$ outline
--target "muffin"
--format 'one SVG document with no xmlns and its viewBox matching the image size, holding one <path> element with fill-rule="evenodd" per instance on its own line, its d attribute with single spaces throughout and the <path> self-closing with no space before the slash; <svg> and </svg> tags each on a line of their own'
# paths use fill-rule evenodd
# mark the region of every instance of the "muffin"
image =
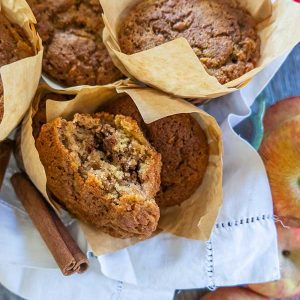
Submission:
<svg viewBox="0 0 300 300">
<path fill-rule="evenodd" d="M 27 57 L 35 55 L 34 50 L 25 32 L 19 25 L 11 23 L 0 11 L 0 63 L 0 67 L 17 61 Z M 4 109 L 3 86 L 0 74 L 0 123 L 3 117 Z"/>
<path fill-rule="evenodd" d="M 99 85 L 111 83 L 123 77 L 121 73 L 114 65 L 102 40 L 102 31 L 104 27 L 101 15 L 102 9 L 98 0 L 61 0 L 57 1 L 51 0 L 28 0 L 37 20 L 37 29 L 42 39 L 44 46 L 43 70 L 46 74 L 59 83 L 66 86 L 83 85 Z"/>
<path fill-rule="evenodd" d="M 76 114 L 70 122 L 59 117 L 42 126 L 36 145 L 38 151 L 47 176 L 47 184 L 48 188 L 64 207 L 77 218 L 115 237 L 124 238 L 136 237 L 141 239 L 149 237 L 156 229 L 159 217 L 159 209 L 154 199 L 160 185 L 161 158 L 145 138 L 137 124 L 132 118 L 119 115 L 115 116 L 103 112 L 92 115 L 84 114 Z"/>
<path fill-rule="evenodd" d="M 180 204 L 191 196 L 201 184 L 205 174 L 208 165 L 209 153 L 209 149 L 206 135 L 196 120 L 189 114 L 179 114 L 166 117 L 149 124 L 145 124 L 135 104 L 129 96 L 123 96 L 110 103 L 103 110 L 113 114 L 120 114 L 130 116 L 135 119 L 144 132 L 152 146 L 161 154 L 162 160 L 161 183 L 160 190 L 155 199 L 160 208 L 168 207 Z"/>
<path fill-rule="evenodd" d="M 260 57 L 260 39 L 256 30 L 256 22 L 247 11 L 238 6 L 234 1 L 230 0 L 144 0 L 137 3 L 120 22 L 118 36 L 119 43 L 123 53 L 130 54 L 149 49 L 180 37 L 185 37 L 199 59 L 203 64 L 209 74 L 216 77 L 222 85 L 241 76 L 245 73 L 255 68 Z"/>
</svg>

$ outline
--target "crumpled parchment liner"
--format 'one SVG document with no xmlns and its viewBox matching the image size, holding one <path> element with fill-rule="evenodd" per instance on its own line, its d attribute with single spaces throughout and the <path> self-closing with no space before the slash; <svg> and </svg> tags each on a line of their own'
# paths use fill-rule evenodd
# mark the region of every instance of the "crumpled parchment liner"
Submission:
<svg viewBox="0 0 300 300">
<path fill-rule="evenodd" d="M 103 18 L 106 25 L 103 34 L 104 41 L 113 59 L 115 64 L 125 75 L 170 94 L 184 98 L 198 98 L 203 100 L 215 98 L 229 93 L 242 87 L 250 81 L 252 77 L 277 58 L 282 55 L 296 45 L 300 40 L 300 28 L 299 24 L 300 4 L 290 0 L 278 0 L 272 5 L 271 0 L 238 0 L 239 4 L 247 9 L 258 22 L 258 32 L 262 42 L 261 49 L 261 57 L 257 67 L 239 78 L 224 85 L 220 84 L 215 77 L 209 75 L 185 38 L 179 38 L 151 49 L 130 55 L 122 53 L 118 44 L 117 36 L 119 23 L 130 7 L 141 0 L 120 0 L 116 1 L 106 0 L 100 0 L 104 13 Z"/>
<path fill-rule="evenodd" d="M 101 105 L 121 93 L 126 93 L 134 100 L 146 123 L 150 123 L 167 116 L 180 113 L 191 113 L 199 123 L 206 133 L 209 145 L 210 158 L 208 167 L 203 181 L 195 193 L 180 206 L 172 207 L 161 210 L 161 215 L 158 232 L 162 230 L 176 235 L 198 240 L 207 240 L 210 235 L 222 202 L 222 149 L 221 131 L 214 118 L 191 104 L 174 97 L 152 89 L 139 87 L 127 81 L 121 81 L 111 85 L 90 87 L 85 86 L 56 91 L 44 84 L 39 87 L 31 107 L 22 124 L 21 149 L 24 165 L 27 173 L 35 185 L 54 207 L 59 208 L 48 195 L 46 187 L 46 176 L 37 151 L 32 133 L 32 117 L 35 113 L 39 100 L 44 92 L 51 91 L 66 94 L 73 94 L 75 98 L 71 100 L 62 102 L 47 100 L 47 120 L 49 121 L 59 116 L 69 119 L 76 113 L 91 113 L 101 110 Z M 134 244 L 140 240 L 130 238 L 125 240 L 114 238 L 85 224 L 80 224 L 85 236 L 95 254 L 100 255 L 118 250 Z"/>
<path fill-rule="evenodd" d="M 4 92 L 4 113 L 3 118 L 0 124 L 0 141 L 5 139 L 10 133 L 19 123 L 29 107 L 39 82 L 41 73 L 43 49 L 41 40 L 36 31 L 34 25 L 36 22 L 34 15 L 25 0 L 0 0 L 0 9 L 10 21 L 19 25 L 25 30 L 34 48 L 36 55 L 18 61 L 1 67 L 0 71 Z"/>
</svg>

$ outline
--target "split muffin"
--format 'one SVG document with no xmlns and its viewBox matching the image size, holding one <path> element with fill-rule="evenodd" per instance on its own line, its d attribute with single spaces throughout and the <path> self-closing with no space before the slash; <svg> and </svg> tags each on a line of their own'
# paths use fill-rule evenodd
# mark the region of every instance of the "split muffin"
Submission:
<svg viewBox="0 0 300 300">
<path fill-rule="evenodd" d="M 100 85 L 113 82 L 123 77 L 121 73 L 114 65 L 102 40 L 102 33 L 104 26 L 101 15 L 102 9 L 98 0 L 61 0 L 57 1 L 49 0 L 28 0 L 37 20 L 37 29 L 42 39 L 44 46 L 43 71 L 54 80 L 63 85 L 69 86 L 80 85 Z"/>
<path fill-rule="evenodd" d="M 34 50 L 28 38 L 26 33 L 19 25 L 11 23 L 0 11 L 0 67 L 17 61 L 25 58 L 31 56 L 35 55 Z M 1 74 L 0 76 L 0 123 L 2 119 L 4 112 L 4 107 L 3 94 L 4 94 L 2 81 L 1 80 Z"/>
<path fill-rule="evenodd" d="M 180 204 L 189 198 L 197 189 L 201 184 L 205 174 L 208 165 L 209 153 L 209 149 L 206 134 L 195 119 L 189 114 L 179 114 L 166 117 L 149 124 L 145 124 L 133 100 L 128 96 L 123 96 L 111 102 L 103 109 L 115 115 L 121 114 L 131 117 L 136 120 L 139 125 L 154 148 L 161 154 L 162 160 L 161 182 L 160 189 L 155 199 L 160 208 L 168 207 Z"/>
<path fill-rule="evenodd" d="M 199 59 L 203 64 L 209 74 L 216 77 L 222 85 L 241 76 L 245 73 L 253 69 L 257 64 L 260 57 L 260 39 L 256 30 L 256 22 L 248 12 L 240 7 L 235 1 L 229 0 L 142 0 L 133 6 L 128 13 L 121 21 L 119 25 L 118 39 L 122 52 L 127 54 L 131 54 L 152 48 L 177 38 L 182 37 L 186 38 L 192 48 Z"/>
<path fill-rule="evenodd" d="M 76 114 L 70 122 L 59 117 L 43 125 L 36 141 L 36 146 L 47 176 L 47 186 L 58 202 L 77 218 L 115 237 L 124 238 L 137 237 L 142 239 L 150 236 L 156 229 L 160 213 L 154 198 L 160 186 L 161 159 L 159 155 L 145 138 L 137 124 L 132 118 L 120 115 L 113 115 L 102 112 L 93 115 L 83 114 Z"/>
</svg>

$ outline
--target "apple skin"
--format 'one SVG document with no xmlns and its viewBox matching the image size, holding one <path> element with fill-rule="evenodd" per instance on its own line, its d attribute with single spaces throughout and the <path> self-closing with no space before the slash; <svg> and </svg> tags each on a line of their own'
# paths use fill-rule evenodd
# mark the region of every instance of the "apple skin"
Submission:
<svg viewBox="0 0 300 300">
<path fill-rule="evenodd" d="M 287 225 L 300 227 L 300 115 L 286 121 L 279 126 L 272 130 L 269 134 L 265 136 L 260 147 L 259 152 L 264 162 L 267 172 L 271 189 L 275 212 L 276 215 Z"/>
<path fill-rule="evenodd" d="M 280 101 L 273 105 L 267 110 L 263 121 L 265 134 L 268 134 L 277 127 L 284 122 L 298 115 L 300 115 L 300 96 L 298 97 L 291 97 Z"/>
<path fill-rule="evenodd" d="M 265 300 L 269 299 L 265 297 L 251 291 L 247 289 L 239 287 L 226 287 L 224 288 L 220 288 L 215 291 L 205 295 L 205 296 L 199 299 L 200 300 Z"/>
<path fill-rule="evenodd" d="M 262 295 L 273 298 L 287 298 L 300 296 L 300 228 L 284 228 L 281 224 L 277 224 L 277 228 L 279 248 L 279 257 L 281 273 L 281 279 L 273 282 L 260 284 L 249 285 L 250 289 Z"/>
</svg>

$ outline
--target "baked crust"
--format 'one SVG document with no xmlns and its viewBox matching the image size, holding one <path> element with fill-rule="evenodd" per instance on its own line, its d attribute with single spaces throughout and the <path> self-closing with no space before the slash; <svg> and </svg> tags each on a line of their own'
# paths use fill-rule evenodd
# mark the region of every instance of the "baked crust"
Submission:
<svg viewBox="0 0 300 300">
<path fill-rule="evenodd" d="M 208 73 L 214 76 L 223 84 L 233 80 L 241 76 L 255 67 L 260 57 L 260 39 L 256 31 L 256 24 L 254 20 L 248 12 L 241 8 L 233 0 L 145 0 L 140 2 L 130 10 L 121 22 L 118 37 L 120 46 L 122 51 L 127 54 L 132 54 L 140 51 L 149 49 L 179 37 L 184 37 L 188 41 L 195 53 L 206 68 Z"/>
<path fill-rule="evenodd" d="M 111 83 L 123 77 L 121 73 L 114 65 L 102 40 L 102 31 L 104 27 L 101 15 L 102 9 L 98 0 L 28 0 L 29 3 L 38 21 L 37 29 L 42 39 L 44 46 L 43 71 L 49 76 L 60 83 L 67 86 L 82 85 L 99 85 Z"/>
</svg>

